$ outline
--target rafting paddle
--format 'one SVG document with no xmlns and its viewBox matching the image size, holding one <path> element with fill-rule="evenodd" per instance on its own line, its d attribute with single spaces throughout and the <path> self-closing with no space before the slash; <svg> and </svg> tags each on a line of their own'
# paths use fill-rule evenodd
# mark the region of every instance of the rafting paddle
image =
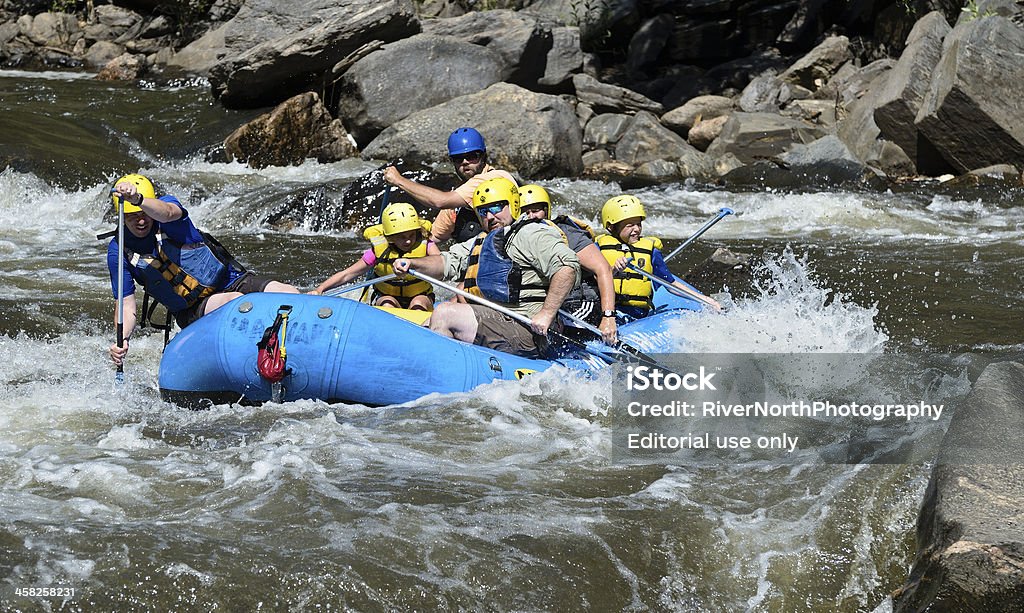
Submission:
<svg viewBox="0 0 1024 613">
<path fill-rule="evenodd" d="M 501 305 L 439 280 L 414 269 L 410 269 L 407 274 L 443 288 L 496 311 L 530 328 L 532 324 L 530 318 Z M 607 363 L 611 364 L 614 360 L 601 351 L 591 348 L 584 343 L 575 340 L 550 329 L 549 334 L 557 337 L 563 341 L 576 346 L 591 355 L 598 358 Z M 629 354 L 654 366 L 659 366 L 657 362 L 637 350 L 636 354 Z M 619 355 L 625 355 L 626 352 L 619 351 Z"/>
<path fill-rule="evenodd" d="M 124 271 L 124 230 L 125 226 L 124 215 L 124 201 L 123 196 L 119 199 L 118 214 L 118 251 L 119 249 L 117 280 L 117 295 L 116 338 L 118 348 L 124 348 L 124 297 L 123 293 L 124 285 L 123 275 Z M 120 386 L 124 384 L 124 369 L 123 365 L 124 357 L 122 357 L 121 363 L 118 364 L 115 376 L 115 385 Z"/>
<path fill-rule="evenodd" d="M 723 207 L 719 211 L 716 217 L 710 220 L 706 223 L 667 256 L 664 259 L 665 263 L 672 258 L 688 245 L 699 237 L 714 225 L 726 216 L 734 214 L 733 210 L 727 207 Z"/>
<path fill-rule="evenodd" d="M 614 344 L 605 344 L 616 350 L 628 354 L 652 365 L 658 365 L 657 361 L 650 356 L 644 353 L 638 348 L 620 339 Z M 585 320 L 574 315 L 560 308 L 558 313 L 578 326 L 596 335 L 598 338 L 603 339 L 603 334 L 600 329 Z"/>
<path fill-rule="evenodd" d="M 632 263 L 632 258 L 627 258 L 631 261 L 626 265 L 629 269 L 645 277 L 653 282 L 663 285 L 668 292 L 679 297 L 696 300 L 720 311 L 721 307 L 712 299 L 707 297 L 695 290 L 684 290 L 677 287 L 665 279 L 656 275 L 646 272 Z"/>
<path fill-rule="evenodd" d="M 398 276 L 393 273 L 379 277 L 376 277 L 340 287 L 332 288 L 323 292 L 322 295 L 332 297 L 340 295 L 356 289 L 361 289 L 368 286 L 383 282 L 390 281 Z"/>
</svg>

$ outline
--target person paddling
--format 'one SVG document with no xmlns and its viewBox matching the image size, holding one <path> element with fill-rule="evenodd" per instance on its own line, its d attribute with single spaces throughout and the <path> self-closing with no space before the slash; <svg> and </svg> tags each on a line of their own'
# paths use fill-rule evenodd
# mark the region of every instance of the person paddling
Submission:
<svg viewBox="0 0 1024 613">
<path fill-rule="evenodd" d="M 359 260 L 347 268 L 334 274 L 309 293 L 320 294 L 332 288 L 349 282 L 372 269 L 377 277 L 390 276 L 393 271 L 392 264 L 396 259 L 403 257 L 423 257 L 429 255 L 440 255 L 439 249 L 428 237 L 431 226 L 429 221 L 421 220 L 415 208 L 409 203 L 398 202 L 388 205 L 383 211 L 380 223 L 366 229 L 363 236 L 371 241 L 371 247 L 365 251 Z M 428 311 L 433 309 L 434 296 L 431 284 L 412 278 L 386 280 L 375 284 L 376 295 L 372 299 L 372 305 L 396 307 Z"/>
<path fill-rule="evenodd" d="M 443 335 L 517 355 L 539 356 L 544 350 L 542 339 L 550 329 L 560 330 L 562 326 L 556 315 L 564 299 L 579 281 L 580 266 L 578 257 L 566 244 L 564 235 L 556 229 L 537 220 L 513 220 L 511 210 L 520 206 L 518 189 L 512 181 L 499 177 L 482 182 L 474 193 L 472 204 L 487 232 L 451 247 L 446 253 L 419 258 L 400 258 L 394 262 L 394 271 L 402 276 L 411 269 L 450 282 L 464 277 L 466 291 L 501 305 L 531 321 L 528 329 L 509 316 L 483 305 L 452 302 L 439 303 L 429 321 L 430 329 Z"/>
<path fill-rule="evenodd" d="M 521 200 L 518 212 L 513 210 L 513 216 L 517 218 L 522 214 L 531 219 L 546 219 L 559 228 L 566 236 L 570 247 L 577 255 L 583 270 L 580 284 L 572 291 L 563 304 L 565 310 L 598 328 L 606 344 L 613 345 L 617 342 L 616 301 L 612 269 L 594 241 L 596 235 L 586 222 L 564 215 L 552 218 L 550 194 L 542 187 L 532 183 L 519 188 Z"/>
<path fill-rule="evenodd" d="M 480 132 L 470 127 L 461 127 L 452 132 L 447 141 L 448 155 L 458 177 L 463 183 L 451 191 L 442 191 L 406 178 L 393 165 L 384 169 L 384 181 L 404 191 L 421 204 L 440 210 L 433 224 L 431 239 L 439 244 L 452 239 L 456 242 L 462 242 L 476 236 L 481 230 L 480 222 L 470 205 L 475 191 L 483 181 L 498 177 L 504 178 L 517 185 L 515 178 L 507 171 L 496 169 L 488 164 L 487 148 Z"/>
<path fill-rule="evenodd" d="M 124 245 L 119 245 L 116 237 L 108 244 L 107 261 L 114 297 L 118 298 L 118 286 L 122 285 L 124 338 L 122 347 L 116 342 L 109 347 L 110 358 L 116 366 L 122 363 L 129 349 L 129 342 L 136 325 L 135 283 L 142 285 L 149 296 L 165 306 L 180 327 L 184 328 L 201 317 L 243 294 L 265 291 L 270 292 L 299 293 L 294 286 L 249 273 L 231 257 L 216 240 L 200 232 L 192 222 L 187 211 L 175 196 L 167 194 L 157 195 L 153 182 L 141 174 L 129 174 L 118 179 L 110 192 L 114 209 L 124 214 Z M 117 270 L 123 258 L 123 274 L 119 283 Z"/>
<path fill-rule="evenodd" d="M 689 287 L 676 279 L 668 269 L 660 250 L 663 243 L 656 237 L 643 236 L 643 221 L 647 216 L 640 200 L 632 195 L 624 194 L 608 199 L 602 207 L 601 216 L 602 224 L 608 233 L 598 237 L 596 242 L 602 254 L 615 271 L 615 286 L 617 310 L 630 319 L 643 318 L 650 314 L 653 307 L 653 282 L 643 274 L 631 269 L 630 265 L 667 281 L 675 288 L 704 302 L 717 310 L 721 310 L 719 303 L 711 298 L 697 294 Z"/>
</svg>

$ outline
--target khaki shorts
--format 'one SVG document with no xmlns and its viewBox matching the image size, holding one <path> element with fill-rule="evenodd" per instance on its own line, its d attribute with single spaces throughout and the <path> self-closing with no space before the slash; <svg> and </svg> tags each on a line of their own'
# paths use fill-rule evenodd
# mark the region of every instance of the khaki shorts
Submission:
<svg viewBox="0 0 1024 613">
<path fill-rule="evenodd" d="M 546 349 L 547 339 L 537 336 L 526 326 L 490 308 L 479 305 L 470 305 L 478 322 L 478 327 L 474 343 L 486 347 L 507 353 L 530 357 L 537 357 Z M 556 319 L 551 328 L 557 332 L 562 330 L 561 322 Z"/>
<path fill-rule="evenodd" d="M 264 291 L 267 285 L 274 280 L 258 276 L 249 272 L 245 272 L 232 283 L 211 296 L 223 293 L 238 292 L 244 294 L 255 293 Z M 188 325 L 196 321 L 203 315 L 210 295 L 192 307 L 174 314 L 175 320 L 180 328 L 184 329 Z"/>
</svg>

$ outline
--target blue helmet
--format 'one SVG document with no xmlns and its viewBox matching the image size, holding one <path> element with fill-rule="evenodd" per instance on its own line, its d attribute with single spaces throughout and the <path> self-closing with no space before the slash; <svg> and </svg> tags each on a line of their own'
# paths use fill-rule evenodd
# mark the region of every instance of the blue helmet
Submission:
<svg viewBox="0 0 1024 613">
<path fill-rule="evenodd" d="M 464 127 L 455 130 L 448 138 L 448 153 L 450 157 L 475 151 L 486 153 L 486 149 L 482 135 L 475 128 Z"/>
</svg>

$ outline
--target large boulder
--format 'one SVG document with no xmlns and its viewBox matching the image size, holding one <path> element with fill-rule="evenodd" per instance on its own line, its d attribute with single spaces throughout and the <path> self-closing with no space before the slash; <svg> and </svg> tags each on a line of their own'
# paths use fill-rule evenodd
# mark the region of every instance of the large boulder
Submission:
<svg viewBox="0 0 1024 613">
<path fill-rule="evenodd" d="M 532 92 L 511 84 L 497 83 L 478 93 L 460 97 L 413 114 L 381 132 L 362 152 L 363 157 L 369 159 L 402 159 L 425 164 L 433 163 L 443 156 L 446 139 L 454 128 L 464 125 L 475 126 L 487 140 L 489 160 L 497 167 L 518 173 L 525 178 L 537 180 L 559 176 L 574 177 L 582 173 L 582 131 L 572 107 L 563 99 L 557 96 Z"/>
<path fill-rule="evenodd" d="M 1021 85 L 1024 80 L 1024 29 L 1002 16 L 987 16 L 958 24 L 946 38 L 943 54 L 934 72 L 931 85 L 916 118 L 918 129 L 952 167 L 959 172 L 1000 163 L 1021 163 L 1024 159 L 1024 124 L 1020 113 Z"/>
<path fill-rule="evenodd" d="M 615 147 L 615 159 L 636 166 L 656 160 L 669 160 L 683 156 L 692 148 L 681 136 L 661 125 L 656 117 L 647 112 L 638 112 L 630 121 Z"/>
<path fill-rule="evenodd" d="M 647 111 L 660 116 L 663 112 L 662 105 L 647 98 L 641 94 L 623 87 L 604 83 L 587 74 L 577 74 L 572 77 L 577 97 L 582 103 L 586 104 L 599 113 L 634 113 L 640 111 Z"/>
<path fill-rule="evenodd" d="M 707 153 L 715 158 L 730 152 L 747 165 L 759 159 L 771 159 L 798 143 L 807 144 L 825 135 L 821 127 L 810 125 L 801 120 L 784 117 L 771 113 L 750 113 L 736 112 L 731 115 L 723 127 L 719 136 L 708 148 Z"/>
<path fill-rule="evenodd" d="M 354 156 L 357 152 L 339 120 L 333 119 L 316 93 L 308 92 L 292 98 L 282 103 L 269 113 L 260 116 L 235 130 L 224 141 L 225 151 L 229 158 L 245 162 L 255 168 L 270 166 L 296 165 L 308 158 L 315 158 L 323 163 Z"/>
<path fill-rule="evenodd" d="M 465 42 L 486 47 L 500 59 L 502 72 L 500 80 L 517 84 L 530 89 L 544 74 L 546 55 L 552 46 L 552 32 L 550 27 L 543 27 L 534 16 L 510 10 L 473 11 L 456 18 L 425 20 L 423 24 L 423 33 L 454 38 Z"/>
<path fill-rule="evenodd" d="M 914 122 L 931 82 L 932 73 L 942 53 L 942 42 L 951 29 L 941 13 L 933 11 L 918 21 L 908 37 L 907 46 L 875 99 L 874 120 L 880 132 L 880 136 L 895 143 L 915 162 L 918 172 L 926 174 L 937 174 L 945 169 L 945 163 L 934 159 L 932 149 L 926 146 L 919 150 L 918 143 L 920 136 Z"/>
<path fill-rule="evenodd" d="M 689 100 L 681 106 L 666 113 L 660 119 L 661 123 L 681 136 L 686 138 L 689 130 L 697 123 L 729 114 L 734 108 L 734 103 L 732 99 L 727 97 L 714 95 L 699 96 Z"/>
<path fill-rule="evenodd" d="M 488 48 L 442 36 L 421 34 L 385 46 L 354 63 L 337 82 L 338 101 L 338 116 L 361 145 L 368 143 L 387 127 L 417 111 L 434 106 L 460 96 L 475 93 L 501 80 L 502 66 L 500 58 Z"/>
<path fill-rule="evenodd" d="M 813 91 L 826 84 L 845 63 L 849 61 L 852 57 L 848 38 L 844 36 L 830 36 L 778 76 L 784 82 L 794 84 Z"/>
<path fill-rule="evenodd" d="M 966 400 L 954 412 L 928 485 L 917 524 L 917 556 L 908 581 L 894 597 L 894 612 L 901 613 L 924 611 L 1019 611 L 1024 600 L 1024 533 L 1020 527 L 1024 489 L 1024 439 L 1019 435 L 1024 429 L 1024 365 L 1017 362 L 1000 362 L 989 365 L 978 378 Z"/>
<path fill-rule="evenodd" d="M 411 0 L 350 0 L 340 3 L 329 0 L 293 0 L 289 2 L 274 0 L 248 0 L 233 18 L 224 25 L 224 55 L 208 72 L 214 94 L 228 108 L 249 108 L 274 104 L 303 91 L 320 91 L 324 85 L 323 80 L 335 64 L 367 43 L 376 40 L 391 42 L 417 34 L 420 28 Z"/>
</svg>

